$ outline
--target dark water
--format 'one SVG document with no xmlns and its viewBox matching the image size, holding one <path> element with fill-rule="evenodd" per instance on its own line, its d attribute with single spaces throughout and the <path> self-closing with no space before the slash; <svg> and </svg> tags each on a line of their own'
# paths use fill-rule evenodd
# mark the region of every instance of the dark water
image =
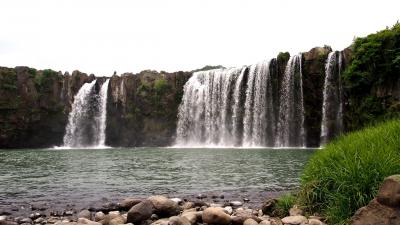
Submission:
<svg viewBox="0 0 400 225">
<path fill-rule="evenodd" d="M 127 149 L 116 149 L 53 150 L 49 149 L 21 150 L 0 150 L 0 205 L 20 205 L 35 202 L 50 202 L 56 205 L 91 203 L 103 198 L 112 199 L 117 199 L 129 196 L 147 196 L 155 194 L 166 194 L 170 196 L 181 196 L 207 192 L 269 192 L 289 190 L 299 186 L 299 175 L 305 164 L 314 151 L 305 149 L 184 149 L 162 148 L 143 148 Z"/>
</svg>

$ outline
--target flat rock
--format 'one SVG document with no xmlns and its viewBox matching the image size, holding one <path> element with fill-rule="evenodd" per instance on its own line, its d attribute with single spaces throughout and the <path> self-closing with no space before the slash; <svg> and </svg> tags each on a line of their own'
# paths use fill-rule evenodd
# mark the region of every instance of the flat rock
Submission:
<svg viewBox="0 0 400 225">
<path fill-rule="evenodd" d="M 308 221 L 308 225 L 326 225 L 324 223 L 317 219 L 309 219 Z"/>
<path fill-rule="evenodd" d="M 290 216 L 282 218 L 282 220 L 281 220 L 283 224 L 295 225 L 299 225 L 304 222 L 308 221 L 306 217 L 302 216 Z"/>
<path fill-rule="evenodd" d="M 230 216 L 224 212 L 222 208 L 217 208 L 211 207 L 204 210 L 202 217 L 203 222 L 209 224 L 210 224 L 229 225 L 232 221 Z"/>
</svg>

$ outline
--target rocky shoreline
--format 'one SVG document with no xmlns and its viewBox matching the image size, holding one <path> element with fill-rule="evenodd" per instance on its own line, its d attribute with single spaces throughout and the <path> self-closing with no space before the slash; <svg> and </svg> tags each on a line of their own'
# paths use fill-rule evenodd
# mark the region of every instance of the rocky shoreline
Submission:
<svg viewBox="0 0 400 225">
<path fill-rule="evenodd" d="M 284 193 L 281 192 L 268 193 L 269 197 L 249 198 L 241 196 L 232 196 L 219 193 L 207 193 L 194 195 L 183 197 L 169 197 L 157 195 L 146 198 L 129 197 L 122 200 L 117 203 L 111 202 L 96 206 L 81 209 L 76 208 L 72 205 L 67 205 L 64 210 L 56 210 L 48 208 L 47 204 L 33 204 L 28 208 L 19 209 L 11 208 L 11 212 L 4 211 L 0 213 L 0 225 L 54 225 L 118 225 L 122 224 L 149 225 L 198 225 L 202 224 L 241 225 L 254 225 L 313 224 L 313 225 L 324 224 L 321 218 L 312 216 L 308 218 L 304 216 L 302 210 L 295 207 L 291 209 L 287 213 L 288 217 L 278 218 L 274 212 L 276 202 L 275 198 Z"/>
</svg>

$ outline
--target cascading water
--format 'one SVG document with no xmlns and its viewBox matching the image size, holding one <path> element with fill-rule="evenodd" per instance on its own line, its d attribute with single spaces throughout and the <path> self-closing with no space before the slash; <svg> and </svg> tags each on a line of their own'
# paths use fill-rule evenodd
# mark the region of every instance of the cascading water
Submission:
<svg viewBox="0 0 400 225">
<path fill-rule="evenodd" d="M 98 121 L 99 121 L 99 131 L 98 129 L 99 136 L 97 146 L 103 147 L 104 145 L 105 147 L 105 140 L 106 136 L 105 132 L 106 128 L 107 106 L 107 97 L 109 82 L 111 80 L 107 79 L 103 84 L 102 86 L 99 94 L 100 98 L 100 117 Z"/>
<path fill-rule="evenodd" d="M 304 116 L 303 93 L 301 60 L 302 56 L 301 54 L 290 57 L 285 70 L 280 93 L 280 106 L 278 128 L 278 134 L 276 144 L 277 147 L 299 147 L 304 146 L 305 139 L 304 122 Z"/>
<path fill-rule="evenodd" d="M 106 113 L 108 87 L 109 79 L 107 79 L 102 85 L 98 94 L 95 89 L 97 80 L 93 80 L 92 82 L 83 84 L 83 85 L 75 96 L 71 111 L 69 114 L 68 121 L 64 137 L 64 147 L 72 148 L 91 147 L 104 147 L 105 143 Z"/>
<path fill-rule="evenodd" d="M 327 61 L 325 67 L 325 80 L 323 94 L 322 120 L 321 123 L 321 145 L 325 144 L 341 133 L 343 130 L 342 112 L 343 107 L 342 98 L 341 72 L 342 68 L 342 57 L 343 57 L 341 52 L 336 51 L 329 53 Z"/>
<path fill-rule="evenodd" d="M 276 112 L 275 100 L 273 96 L 273 88 L 271 63 L 276 61 L 272 60 L 259 63 L 250 67 L 212 70 L 194 73 L 184 87 L 184 95 L 179 110 L 177 132 L 176 146 L 219 146 L 223 147 L 228 146 L 273 146 L 276 130 Z"/>
</svg>

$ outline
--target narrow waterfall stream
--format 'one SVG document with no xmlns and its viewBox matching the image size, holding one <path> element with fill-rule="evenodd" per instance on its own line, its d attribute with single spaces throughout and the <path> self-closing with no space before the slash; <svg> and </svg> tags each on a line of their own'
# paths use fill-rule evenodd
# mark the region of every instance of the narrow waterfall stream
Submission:
<svg viewBox="0 0 400 225">
<path fill-rule="evenodd" d="M 107 111 L 107 97 L 109 82 L 108 78 L 101 86 L 99 93 L 96 93 L 95 87 L 98 80 L 94 80 L 89 83 L 85 83 L 74 97 L 74 101 L 68 117 L 68 123 L 66 127 L 64 138 L 64 147 L 70 148 L 103 147 L 105 146 L 105 141 L 106 135 L 105 135 Z"/>
</svg>

